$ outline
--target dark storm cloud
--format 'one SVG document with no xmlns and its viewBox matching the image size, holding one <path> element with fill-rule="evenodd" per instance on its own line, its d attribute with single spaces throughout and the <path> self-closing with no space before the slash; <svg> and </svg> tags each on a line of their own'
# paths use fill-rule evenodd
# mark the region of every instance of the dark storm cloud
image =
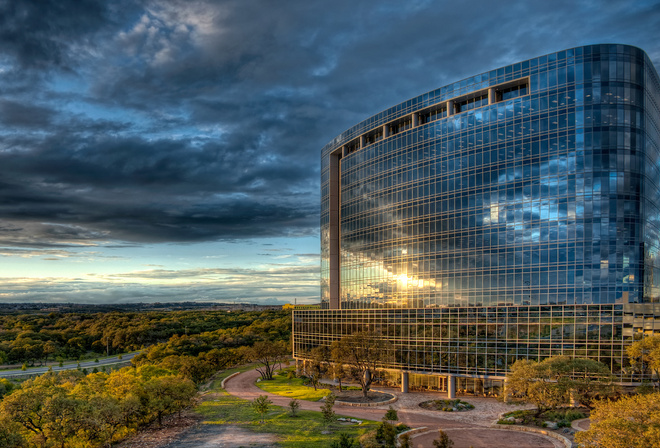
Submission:
<svg viewBox="0 0 660 448">
<path fill-rule="evenodd" d="M 0 123 L 5 126 L 16 127 L 41 128 L 47 127 L 51 124 L 51 120 L 55 112 L 48 108 L 12 101 L 0 100 Z"/>
<path fill-rule="evenodd" d="M 93 39 L 102 29 L 111 24 L 119 12 L 125 13 L 130 2 L 113 11 L 112 2 L 89 0 L 45 0 L 31 1 L 1 0 L 0 5 L 0 45 L 4 54 L 13 57 L 21 69 L 48 69 L 53 67 L 69 69 L 79 55 L 76 53 L 89 51 L 95 43 Z M 139 4 L 136 0 L 133 4 Z"/>
<path fill-rule="evenodd" d="M 101 242 L 183 242 L 318 233 L 319 151 L 324 144 L 349 126 L 395 103 L 462 78 L 518 60 L 578 45 L 617 41 L 642 47 L 659 63 L 660 49 L 653 30 L 660 29 L 660 9 L 657 2 L 508 2 L 476 1 L 460 5 L 454 2 L 332 2 L 198 1 L 108 2 L 102 1 L 0 2 L 0 205 L 0 244 L 22 247 L 53 247 Z"/>
</svg>

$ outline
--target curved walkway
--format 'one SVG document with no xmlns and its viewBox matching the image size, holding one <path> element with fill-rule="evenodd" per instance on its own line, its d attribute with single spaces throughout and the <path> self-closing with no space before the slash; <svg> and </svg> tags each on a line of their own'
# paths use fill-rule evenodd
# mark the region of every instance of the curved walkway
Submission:
<svg viewBox="0 0 660 448">
<path fill-rule="evenodd" d="M 400 421 L 412 427 L 426 427 L 430 430 L 412 439 L 415 448 L 433 447 L 432 441 L 437 437 L 437 429 L 445 429 L 454 442 L 454 448 L 462 448 L 486 446 L 492 447 L 541 448 L 564 447 L 558 441 L 542 435 L 509 431 L 505 429 L 492 429 L 487 427 L 494 421 L 493 414 L 500 404 L 490 399 L 468 398 L 464 399 L 477 406 L 474 411 L 449 414 L 422 410 L 416 404 L 431 399 L 439 399 L 438 394 L 422 393 L 402 394 L 392 389 L 386 391 L 395 394 L 400 398 L 393 406 L 398 412 Z M 260 390 L 255 384 L 260 375 L 255 369 L 240 374 L 226 381 L 225 388 L 228 393 L 243 399 L 252 400 L 261 395 L 267 395 L 275 405 L 286 407 L 292 399 Z M 340 415 L 361 419 L 380 421 L 388 408 L 388 405 L 368 408 L 335 406 L 335 412 Z M 301 409 L 319 411 L 323 403 L 300 400 Z M 496 408 L 487 412 L 482 412 L 486 406 L 486 400 Z"/>
</svg>

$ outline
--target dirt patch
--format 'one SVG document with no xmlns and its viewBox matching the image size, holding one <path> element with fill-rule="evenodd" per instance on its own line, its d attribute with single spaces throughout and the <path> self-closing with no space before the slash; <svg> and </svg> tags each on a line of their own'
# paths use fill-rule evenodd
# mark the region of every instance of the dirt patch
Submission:
<svg viewBox="0 0 660 448">
<path fill-rule="evenodd" d="M 199 415 L 189 412 L 180 419 L 175 416 L 170 416 L 164 420 L 162 428 L 153 424 L 121 442 L 116 448 L 230 448 L 249 447 L 274 448 L 279 446 L 277 436 L 273 434 L 253 432 L 236 425 L 223 425 L 203 423 Z"/>
<path fill-rule="evenodd" d="M 373 391 L 369 391 L 366 400 L 362 391 L 353 390 L 351 391 L 344 391 L 340 393 L 337 393 L 337 399 L 338 401 L 354 403 L 376 403 L 385 402 L 394 398 L 394 395 L 387 393 L 377 392 Z"/>
<path fill-rule="evenodd" d="M 278 446 L 278 441 L 276 436 L 272 434 L 253 432 L 235 425 L 229 425 L 201 424 L 196 427 L 183 434 L 178 438 L 158 448 L 229 448 L 250 447 L 273 448 Z"/>
<path fill-rule="evenodd" d="M 117 445 L 117 448 L 161 448 L 167 445 L 171 442 L 185 436 L 189 431 L 201 422 L 200 416 L 191 411 L 186 411 L 180 418 L 176 415 L 171 415 L 164 418 L 162 428 L 156 423 L 151 424 L 137 433 L 129 437 Z"/>
</svg>

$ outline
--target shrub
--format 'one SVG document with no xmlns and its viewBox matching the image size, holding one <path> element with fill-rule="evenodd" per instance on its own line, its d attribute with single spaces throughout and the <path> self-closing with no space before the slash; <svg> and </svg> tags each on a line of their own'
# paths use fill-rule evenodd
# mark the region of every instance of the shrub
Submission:
<svg viewBox="0 0 660 448">
<path fill-rule="evenodd" d="M 504 425 L 512 425 L 516 424 L 516 422 L 512 420 L 507 420 L 503 418 L 499 420 L 498 419 L 497 424 Z"/>
<path fill-rule="evenodd" d="M 290 415 L 293 417 L 297 416 L 296 415 L 296 413 L 300 407 L 300 404 L 297 399 L 292 399 L 289 403 L 288 405 L 290 410 Z"/>
<path fill-rule="evenodd" d="M 252 405 L 255 411 L 259 414 L 261 418 L 260 422 L 264 424 L 264 415 L 268 412 L 269 408 L 272 403 L 266 395 L 261 395 L 253 400 Z"/>
<path fill-rule="evenodd" d="M 397 425 L 396 428 L 397 433 L 405 432 L 406 431 L 410 429 L 410 427 L 403 423 L 401 423 Z"/>
<path fill-rule="evenodd" d="M 380 444 L 377 440 L 377 430 L 373 430 L 366 433 L 359 437 L 359 443 L 362 448 L 382 448 Z"/>
<path fill-rule="evenodd" d="M 444 431 L 440 429 L 439 432 L 439 437 L 433 441 L 433 446 L 436 448 L 452 448 L 454 445 L 454 443 Z"/>
<path fill-rule="evenodd" d="M 558 428 L 567 427 L 571 427 L 571 425 L 570 421 L 566 420 L 561 420 L 557 422 L 557 426 Z"/>
<path fill-rule="evenodd" d="M 412 448 L 412 443 L 410 439 L 410 435 L 408 434 L 404 434 L 400 437 L 399 441 L 400 443 L 399 448 Z"/>
<path fill-rule="evenodd" d="M 647 381 L 645 382 L 644 382 L 639 386 L 636 389 L 637 394 L 649 394 L 654 392 L 654 389 L 652 384 Z"/>
<path fill-rule="evenodd" d="M 389 406 L 389 408 L 386 413 L 384 417 L 385 419 L 390 421 L 394 421 L 398 420 L 398 414 L 396 410 L 391 406 Z"/>
<path fill-rule="evenodd" d="M 331 448 L 359 448 L 355 440 L 345 433 L 341 433 L 338 440 L 331 443 Z"/>
<path fill-rule="evenodd" d="M 567 410 L 564 416 L 564 418 L 570 422 L 574 421 L 579 419 L 586 418 L 585 414 L 579 411 L 575 410 Z"/>
</svg>

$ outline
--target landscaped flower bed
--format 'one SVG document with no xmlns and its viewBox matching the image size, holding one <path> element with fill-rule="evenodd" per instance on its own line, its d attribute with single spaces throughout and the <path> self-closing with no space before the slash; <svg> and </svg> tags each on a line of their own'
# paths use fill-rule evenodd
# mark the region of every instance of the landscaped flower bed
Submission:
<svg viewBox="0 0 660 448">
<path fill-rule="evenodd" d="M 424 409 L 433 410 L 448 412 L 467 411 L 475 408 L 473 405 L 467 402 L 458 399 L 450 400 L 448 399 L 444 400 L 441 399 L 437 400 L 432 400 L 423 402 L 418 405 Z"/>
<path fill-rule="evenodd" d="M 546 411 L 537 416 L 537 410 L 518 410 L 507 413 L 498 421 L 498 424 L 507 425 L 512 425 L 516 424 L 523 425 L 543 427 L 547 427 L 551 429 L 555 429 L 565 427 L 570 428 L 572 421 L 587 417 L 582 411 L 574 408 L 560 409 Z"/>
</svg>

